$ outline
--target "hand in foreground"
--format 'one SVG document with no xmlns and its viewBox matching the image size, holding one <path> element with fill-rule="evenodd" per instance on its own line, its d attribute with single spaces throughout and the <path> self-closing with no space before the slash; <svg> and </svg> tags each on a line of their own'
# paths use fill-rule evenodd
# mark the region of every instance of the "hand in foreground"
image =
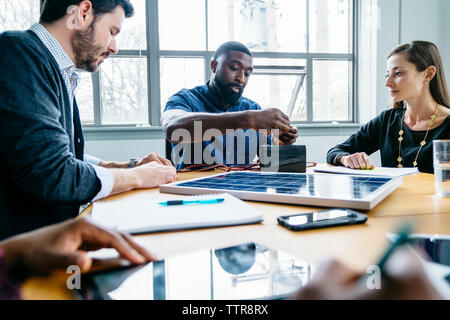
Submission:
<svg viewBox="0 0 450 320">
<path fill-rule="evenodd" d="M 164 165 L 154 161 L 149 163 L 144 164 L 129 170 L 135 170 L 139 181 L 138 184 L 138 188 L 153 188 L 158 186 L 162 184 L 175 182 L 176 178 L 176 169 L 172 165 L 168 166 Z"/>
<path fill-rule="evenodd" d="M 374 169 L 375 167 L 372 163 L 371 159 L 369 157 L 365 152 L 360 152 L 362 153 L 357 153 L 347 156 L 343 156 L 338 160 L 343 166 L 354 169 Z"/>
<path fill-rule="evenodd" d="M 162 165 L 169 166 L 173 166 L 171 162 L 169 160 L 155 152 L 155 153 L 148 154 L 148 155 L 138 160 L 135 166 L 139 166 L 144 164 L 152 162 L 156 162 Z"/>
<path fill-rule="evenodd" d="M 369 288 L 366 278 L 361 278 L 365 275 L 355 271 L 345 266 L 336 260 L 332 260 L 322 265 L 317 271 L 310 283 L 295 294 L 294 299 L 325 299 L 329 300 L 340 299 L 348 300 L 371 299 L 443 299 L 428 279 L 421 262 L 416 254 L 409 248 L 405 247 L 394 253 L 386 265 L 385 274 L 382 276 L 379 289 L 375 288 Z M 366 274 L 370 276 L 373 274 Z"/>
<path fill-rule="evenodd" d="M 142 247 L 132 240 L 130 236 L 98 226 L 87 219 L 81 219 L 69 220 L 61 223 L 16 236 L 0 243 L 6 257 L 6 265 L 7 273 L 13 276 L 17 272 L 23 272 L 37 274 L 48 274 L 51 270 L 64 269 L 71 265 L 78 265 L 83 273 L 92 267 L 92 259 L 86 255 L 87 251 L 94 251 L 103 248 L 115 248 L 119 254 L 134 264 L 139 264 L 148 261 L 154 261 L 155 257 Z"/>
</svg>

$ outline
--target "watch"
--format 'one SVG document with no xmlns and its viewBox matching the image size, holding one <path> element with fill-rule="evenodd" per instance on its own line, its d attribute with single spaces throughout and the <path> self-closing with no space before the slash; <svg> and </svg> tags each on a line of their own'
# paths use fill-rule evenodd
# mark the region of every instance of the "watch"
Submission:
<svg viewBox="0 0 450 320">
<path fill-rule="evenodd" d="M 128 164 L 128 168 L 133 168 L 136 164 L 138 161 L 138 159 L 133 158 L 129 160 Z"/>
</svg>

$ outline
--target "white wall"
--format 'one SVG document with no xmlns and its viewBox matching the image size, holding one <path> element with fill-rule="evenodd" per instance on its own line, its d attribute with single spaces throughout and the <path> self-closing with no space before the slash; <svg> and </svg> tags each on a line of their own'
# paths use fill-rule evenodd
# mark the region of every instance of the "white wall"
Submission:
<svg viewBox="0 0 450 320">
<path fill-rule="evenodd" d="M 378 30 L 377 65 L 377 106 L 378 112 L 382 111 L 389 104 L 390 98 L 386 88 L 384 86 L 386 63 L 386 58 L 391 49 L 397 45 L 415 40 L 423 40 L 433 42 L 438 46 L 443 60 L 446 73 L 447 84 L 450 78 L 450 0 L 378 0 L 378 5 L 380 9 L 381 24 Z"/>
<path fill-rule="evenodd" d="M 162 155 L 165 155 L 165 141 L 161 139 L 143 140 L 145 139 L 138 139 L 134 140 L 99 140 L 95 141 L 91 140 L 85 142 L 85 152 L 89 154 L 100 158 L 104 160 L 127 161 L 131 158 L 142 157 L 149 153 L 156 152 Z"/>
<path fill-rule="evenodd" d="M 450 5 L 448 0 L 429 0 L 425 1 L 417 0 L 402 0 L 402 24 L 400 38 L 401 42 L 408 42 L 414 40 L 426 40 L 435 43 L 439 49 L 447 66 L 446 73 L 447 79 L 450 74 L 450 53 L 448 50 L 450 39 L 450 27 L 449 23 L 450 15 Z"/>
</svg>

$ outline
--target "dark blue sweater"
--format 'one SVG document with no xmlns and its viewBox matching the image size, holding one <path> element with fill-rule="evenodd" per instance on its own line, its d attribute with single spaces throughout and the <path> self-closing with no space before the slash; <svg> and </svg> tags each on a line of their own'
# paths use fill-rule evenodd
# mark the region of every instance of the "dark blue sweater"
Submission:
<svg viewBox="0 0 450 320">
<path fill-rule="evenodd" d="M 75 100 L 73 119 L 75 132 L 72 132 L 72 118 L 68 92 L 57 63 L 46 47 L 32 31 L 19 32 L 11 31 L 0 34 L 0 140 L 0 239 L 68 219 L 77 216 L 80 205 L 93 199 L 100 190 L 101 184 L 92 166 L 82 161 L 84 144 L 77 105 Z"/>
</svg>

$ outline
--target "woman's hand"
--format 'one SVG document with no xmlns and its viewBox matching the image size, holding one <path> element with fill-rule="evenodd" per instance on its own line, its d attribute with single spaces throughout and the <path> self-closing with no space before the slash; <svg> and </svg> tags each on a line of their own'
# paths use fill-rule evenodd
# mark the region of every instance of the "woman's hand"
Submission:
<svg viewBox="0 0 450 320">
<path fill-rule="evenodd" d="M 338 162 L 342 165 L 349 168 L 354 169 L 374 169 L 375 167 L 372 162 L 368 155 L 364 152 L 360 152 L 362 153 L 355 153 L 351 155 L 347 156 L 343 156 L 338 159 Z"/>
</svg>

